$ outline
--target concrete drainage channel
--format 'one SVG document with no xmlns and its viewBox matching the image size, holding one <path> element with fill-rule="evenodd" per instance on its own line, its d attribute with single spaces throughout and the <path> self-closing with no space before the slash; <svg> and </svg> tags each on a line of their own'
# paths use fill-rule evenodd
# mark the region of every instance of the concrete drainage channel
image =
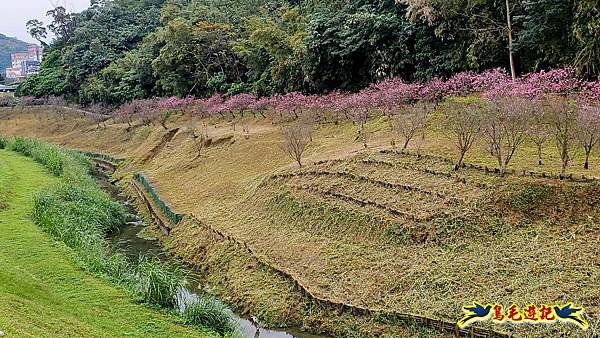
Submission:
<svg viewBox="0 0 600 338">
<path fill-rule="evenodd" d="M 125 254 L 132 259 L 138 259 L 139 255 L 146 256 L 155 256 L 162 260 L 170 261 L 175 259 L 164 252 L 159 240 L 146 235 L 146 225 L 133 205 L 117 186 L 113 184 L 107 174 L 114 172 L 115 166 L 104 160 L 100 162 L 94 160 L 96 167 L 96 177 L 99 184 L 111 195 L 113 199 L 119 201 L 125 208 L 128 217 L 125 224 L 116 232 L 109 235 L 109 240 Z M 250 318 L 244 318 L 236 314 L 232 314 L 238 323 L 245 337 L 266 338 L 326 338 L 325 336 L 313 335 L 302 331 L 298 328 L 292 328 L 279 330 L 262 328 L 256 319 Z M 205 293 L 202 289 L 202 285 L 190 283 L 186 288 L 179 290 L 177 297 L 180 308 L 194 299 Z M 132 183 L 136 191 L 140 196 L 149 210 L 154 220 L 164 233 L 169 231 L 168 223 L 156 214 L 149 201 L 138 186 Z M 190 268 L 189 275 L 192 280 L 201 280 Z M 1 330 L 0 336 L 4 336 Z"/>
</svg>

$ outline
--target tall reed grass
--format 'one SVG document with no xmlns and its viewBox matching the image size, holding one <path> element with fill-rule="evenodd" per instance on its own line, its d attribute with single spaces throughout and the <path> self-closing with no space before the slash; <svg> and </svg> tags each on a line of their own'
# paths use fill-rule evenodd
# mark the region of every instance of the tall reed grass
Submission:
<svg viewBox="0 0 600 338">
<path fill-rule="evenodd" d="M 177 295 L 178 289 L 184 286 L 186 279 L 186 274 L 184 269 L 176 265 L 171 265 L 160 261 L 156 258 L 151 258 L 140 256 L 135 268 L 136 277 L 138 281 L 135 291 L 140 300 L 147 303 L 157 305 L 164 308 L 177 307 Z"/>
<path fill-rule="evenodd" d="M 233 318 L 231 310 L 223 303 L 216 299 L 208 297 L 200 297 L 192 302 L 186 305 L 181 315 L 184 322 L 189 325 L 196 325 L 204 327 L 209 327 L 222 335 L 233 335 L 239 333 L 240 328 Z"/>
<path fill-rule="evenodd" d="M 6 145 L 8 149 L 32 158 L 47 168 L 50 172 L 56 176 L 62 176 L 65 174 L 72 178 L 84 179 L 90 168 L 89 160 L 83 155 L 77 152 L 63 149 L 36 139 L 21 137 L 16 137 L 12 140 L 6 140 Z M 87 180 L 90 181 L 89 177 Z"/>
</svg>

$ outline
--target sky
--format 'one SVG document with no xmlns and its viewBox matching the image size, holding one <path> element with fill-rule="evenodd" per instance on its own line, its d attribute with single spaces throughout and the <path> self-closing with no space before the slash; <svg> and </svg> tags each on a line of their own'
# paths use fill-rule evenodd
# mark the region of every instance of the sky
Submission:
<svg viewBox="0 0 600 338">
<path fill-rule="evenodd" d="M 90 0 L 0 0 L 0 33 L 9 36 L 14 37 L 27 42 L 36 43 L 36 41 L 28 35 L 26 27 L 26 22 L 31 19 L 37 19 L 47 24 L 49 23 L 49 18 L 45 16 L 46 12 L 54 8 L 54 6 L 63 6 L 70 12 L 80 12 L 89 6 Z"/>
</svg>

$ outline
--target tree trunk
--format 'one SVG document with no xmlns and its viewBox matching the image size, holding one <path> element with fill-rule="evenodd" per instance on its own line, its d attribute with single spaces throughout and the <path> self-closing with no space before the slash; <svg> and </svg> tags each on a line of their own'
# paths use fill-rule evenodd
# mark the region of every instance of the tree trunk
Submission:
<svg viewBox="0 0 600 338">
<path fill-rule="evenodd" d="M 588 150 L 586 148 L 585 155 L 584 169 L 589 169 L 589 157 L 591 150 L 592 149 Z"/>
<path fill-rule="evenodd" d="M 564 177 L 568 164 L 569 160 L 568 147 L 567 140 L 564 140 L 562 144 L 561 161 L 561 177 Z"/>
<path fill-rule="evenodd" d="M 510 7 L 509 0 L 506 0 L 506 13 L 507 25 L 508 39 L 509 59 L 511 74 L 512 79 L 515 80 L 516 78 L 516 74 L 513 55 L 513 44 L 512 27 L 512 23 Z"/>
<path fill-rule="evenodd" d="M 403 150 L 406 150 L 408 145 L 410 141 L 410 138 L 406 138 L 406 139 L 403 146 Z"/>
<path fill-rule="evenodd" d="M 465 153 L 466 152 L 461 151 L 459 159 L 456 165 L 455 166 L 454 170 L 456 171 L 460 170 L 459 169 L 462 165 Z"/>
<path fill-rule="evenodd" d="M 542 166 L 542 146 L 540 145 L 537 146 L 538 161 L 538 165 Z"/>
<path fill-rule="evenodd" d="M 507 166 L 503 165 L 501 165 L 499 169 L 499 172 L 500 176 L 504 176 L 505 175 L 507 170 Z"/>
</svg>

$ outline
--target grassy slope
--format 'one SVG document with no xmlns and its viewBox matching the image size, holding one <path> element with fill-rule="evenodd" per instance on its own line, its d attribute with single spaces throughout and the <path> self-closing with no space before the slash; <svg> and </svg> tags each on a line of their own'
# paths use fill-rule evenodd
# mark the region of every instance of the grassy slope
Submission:
<svg viewBox="0 0 600 338">
<path fill-rule="evenodd" d="M 78 269 L 72 263 L 70 250 L 63 245 L 54 241 L 30 221 L 31 195 L 42 187 L 55 181 L 40 166 L 29 159 L 4 150 L 0 150 L 0 200 L 8 201 L 8 207 L 0 211 L 0 237 L 3 241 L 0 256 L 0 329 L 13 337 L 38 336 L 71 337 L 75 336 L 100 337 L 132 336 L 141 337 L 190 336 L 203 336 L 198 332 L 177 325 L 169 317 L 132 302 L 123 291 L 118 290 Z"/>
<path fill-rule="evenodd" d="M 389 147 L 391 135 L 385 119 L 373 119 L 368 123 L 369 147 L 365 150 L 355 140 L 355 129 L 350 123 L 318 125 L 305 164 L 323 159 L 344 158 L 344 162 L 336 166 L 306 166 L 305 170 L 343 170 L 392 182 L 415 186 L 457 197 L 465 197 L 468 203 L 455 210 L 466 218 L 486 214 L 477 225 L 453 223 L 415 224 L 392 217 L 372 234 L 356 227 L 360 222 L 345 219 L 334 227 L 302 208 L 296 212 L 284 204 L 277 206 L 270 202 L 275 195 L 292 189 L 291 184 L 340 189 L 348 195 L 375 200 L 401 210 L 434 211 L 438 205 L 451 212 L 455 207 L 447 201 L 350 181 L 346 178 L 298 178 L 275 181 L 264 179 L 272 174 L 293 168 L 292 161 L 281 152 L 279 126 L 268 119 L 249 121 L 251 137 L 244 138 L 240 128 L 233 132 L 231 124 L 218 119 L 207 121 L 206 131 L 212 139 L 234 134 L 236 143 L 205 148 L 199 160 L 194 161 L 194 147 L 189 137 L 182 131 L 153 159 L 143 164 L 139 160 L 158 143 L 165 131 L 159 127 L 138 127 L 127 133 L 124 124 L 109 124 L 106 129 L 96 129 L 94 123 L 81 118 L 58 120 L 44 107 L 41 114 L 4 110 L 7 119 L 0 120 L 0 130 L 5 133 L 34 135 L 72 147 L 107 153 L 132 160 L 121 173 L 142 170 L 153 183 L 161 196 L 179 212 L 193 212 L 204 222 L 252 246 L 254 250 L 288 271 L 317 294 L 351 303 L 456 320 L 461 314 L 460 307 L 473 300 L 527 303 L 571 300 L 584 306 L 592 327 L 585 336 L 596 336 L 599 319 L 598 266 L 600 231 L 600 213 L 592 196 L 584 196 L 563 207 L 558 201 L 570 199 L 574 194 L 560 192 L 570 189 L 586 193 L 580 186 L 560 182 L 509 177 L 505 180 L 476 171 L 462 170 L 459 174 L 468 180 L 493 185 L 489 190 L 425 174 L 422 169 L 414 170 L 357 164 L 352 160 L 358 154 L 408 164 L 401 156 L 379 156 L 376 151 Z M 538 211 L 530 221 L 509 207 L 497 208 L 495 198 L 506 204 L 525 184 L 537 182 L 559 187 L 546 204 L 534 199 L 528 203 Z M 192 262 L 204 264 L 203 236 L 195 227 L 183 225 L 173 233 L 179 250 Z M 557 172 L 559 166 L 554 144 L 550 141 L 545 148 L 545 166 L 536 166 L 533 146 L 528 144 L 516 154 L 509 168 Z M 417 232 L 442 232 L 431 240 L 387 243 L 378 239 L 394 222 Z M 443 136 L 438 123 L 428 131 L 424 152 L 450 158 L 455 156 L 452 140 Z M 345 202 L 302 191 L 293 197 L 318 205 L 346 207 L 363 215 L 381 215 L 380 211 L 348 206 Z M 268 303 L 258 299 L 269 291 L 263 288 L 260 293 L 253 289 L 233 290 L 247 299 L 267 304 L 270 309 L 288 305 L 285 297 L 271 297 Z M 590 171 L 582 170 L 580 153 L 568 173 L 600 177 L 599 152 L 594 152 Z M 468 163 L 494 165 L 481 139 L 467 156 Z M 516 329 L 529 336 L 557 336 L 565 326 L 547 328 L 522 326 Z M 424 168 L 448 171 L 452 165 L 425 163 Z M 172 119 L 170 127 L 185 127 L 188 121 Z M 240 276 L 234 288 L 250 284 Z M 227 276 L 247 274 L 242 268 Z M 261 282 L 273 285 L 274 281 L 263 276 Z M 223 260 L 220 256 L 215 266 L 222 267 Z M 433 204 L 424 210 L 427 201 Z"/>
</svg>

